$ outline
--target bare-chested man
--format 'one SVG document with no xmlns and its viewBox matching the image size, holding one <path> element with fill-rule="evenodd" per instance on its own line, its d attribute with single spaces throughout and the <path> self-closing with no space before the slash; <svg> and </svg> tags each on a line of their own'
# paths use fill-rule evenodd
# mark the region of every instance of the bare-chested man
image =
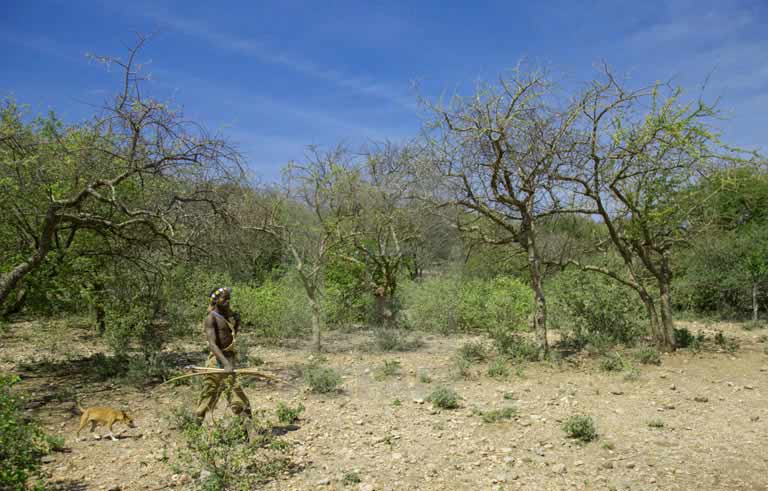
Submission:
<svg viewBox="0 0 768 491">
<path fill-rule="evenodd" d="M 204 323 L 204 330 L 211 353 L 205 367 L 214 368 L 222 368 L 228 373 L 214 373 L 205 375 L 199 402 L 195 412 L 198 420 L 202 421 L 208 411 L 214 409 L 222 392 L 227 384 L 231 383 L 231 390 L 226 391 L 227 399 L 233 413 L 245 415 L 251 417 L 250 402 L 235 377 L 236 353 L 234 347 L 235 338 L 240 326 L 240 316 L 230 310 L 231 288 L 219 288 L 211 293 L 209 311 Z"/>
</svg>

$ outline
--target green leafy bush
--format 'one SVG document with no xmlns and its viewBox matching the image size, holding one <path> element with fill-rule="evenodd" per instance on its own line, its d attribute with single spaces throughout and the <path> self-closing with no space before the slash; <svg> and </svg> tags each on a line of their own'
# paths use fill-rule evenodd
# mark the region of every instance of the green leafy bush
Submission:
<svg viewBox="0 0 768 491">
<path fill-rule="evenodd" d="M 410 328 L 426 331 L 446 333 L 458 330 L 457 312 L 459 301 L 459 283 L 454 277 L 439 277 L 426 279 L 422 281 L 406 281 L 400 285 L 404 313 Z"/>
<path fill-rule="evenodd" d="M 457 356 L 471 362 L 477 363 L 485 361 L 488 355 L 486 345 L 479 341 L 472 341 L 465 343 L 458 349 Z"/>
<path fill-rule="evenodd" d="M 538 345 L 522 335 L 505 332 L 497 331 L 494 340 L 497 350 L 502 354 L 516 361 L 534 361 L 538 360 L 540 352 Z"/>
<path fill-rule="evenodd" d="M 12 387 L 19 381 L 18 377 L 0 375 L 0 489 L 24 489 L 28 480 L 36 475 L 40 467 L 40 458 L 54 450 L 60 450 L 63 446 L 63 439 L 47 435 L 36 423 L 28 421 L 19 408 L 20 397 L 14 393 Z"/>
<path fill-rule="evenodd" d="M 341 377 L 333 368 L 316 365 L 310 365 L 304 369 L 304 378 L 313 393 L 326 394 L 336 392 L 341 382 Z"/>
<path fill-rule="evenodd" d="M 533 294 L 530 288 L 515 278 L 507 276 L 501 276 L 488 280 L 470 280 L 463 283 L 460 292 L 460 301 L 458 307 L 458 318 L 460 329 L 467 331 L 484 330 L 490 332 L 493 337 L 495 332 L 509 333 L 526 329 L 529 317 L 533 309 Z"/>
<path fill-rule="evenodd" d="M 619 343 L 633 345 L 645 331 L 644 327 L 645 311 L 635 292 L 600 274 L 592 274 L 577 270 L 566 270 L 553 278 L 547 283 L 548 313 L 552 326 L 563 330 L 564 343 L 578 349 L 591 344 L 600 352 L 604 351 L 609 345 Z"/>
<path fill-rule="evenodd" d="M 279 422 L 283 424 L 291 424 L 295 422 L 299 419 L 300 414 L 306 409 L 301 403 L 297 406 L 293 407 L 286 404 L 282 402 L 279 402 L 275 412 Z"/>
<path fill-rule="evenodd" d="M 644 346 L 634 351 L 633 354 L 636 360 L 643 364 L 661 365 L 661 356 L 659 352 L 655 347 L 651 346 Z"/>
<path fill-rule="evenodd" d="M 290 469 L 293 465 L 285 452 L 290 448 L 287 443 L 274 437 L 269 422 L 256 418 L 252 419 L 229 416 L 216 420 L 210 425 L 199 425 L 190 411 L 178 410 L 175 416 L 176 426 L 181 429 L 183 446 L 177 451 L 173 467 L 176 472 L 185 473 L 195 478 L 194 488 L 203 491 L 210 491 L 226 489 L 236 491 L 246 491 L 259 488 L 264 484 Z"/>
<path fill-rule="evenodd" d="M 233 290 L 233 309 L 240 311 L 244 327 L 253 327 L 259 337 L 274 339 L 297 337 L 304 335 L 311 323 L 311 314 L 306 296 L 302 288 L 295 279 L 290 275 L 276 280 L 269 279 L 258 287 L 246 285 L 236 285 Z"/>
<path fill-rule="evenodd" d="M 458 400 L 459 402 L 459 396 L 454 390 L 447 387 L 439 387 L 432 392 L 428 397 L 427 400 L 432 403 L 434 407 L 442 409 L 454 409 L 459 407 Z"/>
<path fill-rule="evenodd" d="M 575 415 L 566 419 L 563 423 L 562 428 L 567 437 L 575 439 L 585 443 L 592 441 L 598 438 L 595 422 L 590 416 L 584 415 Z"/>
<path fill-rule="evenodd" d="M 490 377 L 503 379 L 510 375 L 510 371 L 505 361 L 505 360 L 498 358 L 489 364 L 487 373 Z"/>
<path fill-rule="evenodd" d="M 401 365 L 399 360 L 384 360 L 383 364 L 376 371 L 375 379 L 376 378 L 380 380 L 384 378 L 399 375 L 400 371 Z"/>
<path fill-rule="evenodd" d="M 423 345 L 422 340 L 409 334 L 404 329 L 380 327 L 374 330 L 373 349 L 384 352 L 398 352 L 411 351 L 417 349 Z"/>
<path fill-rule="evenodd" d="M 505 420 L 509 420 L 517 414 L 517 408 L 513 407 L 505 407 L 501 409 L 497 409 L 486 411 L 477 410 L 476 413 L 480 415 L 483 422 L 486 423 L 494 423 Z"/>
<path fill-rule="evenodd" d="M 625 362 L 623 358 L 620 354 L 616 353 L 610 353 L 602 358 L 600 361 L 600 368 L 605 371 L 622 371 L 625 367 Z"/>
</svg>

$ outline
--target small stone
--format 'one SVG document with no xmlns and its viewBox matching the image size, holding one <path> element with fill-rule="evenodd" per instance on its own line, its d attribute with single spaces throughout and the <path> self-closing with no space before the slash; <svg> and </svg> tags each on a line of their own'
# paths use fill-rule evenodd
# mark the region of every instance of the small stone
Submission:
<svg viewBox="0 0 768 491">
<path fill-rule="evenodd" d="M 637 465 L 633 462 L 630 462 L 626 464 L 626 468 L 630 469 L 634 469 L 636 466 Z"/>
<path fill-rule="evenodd" d="M 760 418 L 760 416 L 756 416 L 751 416 L 750 419 L 751 422 L 757 422 Z"/>
<path fill-rule="evenodd" d="M 557 474 L 564 474 L 567 472 L 565 464 L 561 463 L 557 464 L 552 467 L 552 471 Z"/>
<path fill-rule="evenodd" d="M 107 491 L 121 491 L 121 487 L 120 486 L 115 484 L 107 488 Z"/>
<path fill-rule="evenodd" d="M 45 464 L 54 462 L 54 458 L 51 456 L 50 455 L 46 455 L 41 458 L 41 462 Z"/>
<path fill-rule="evenodd" d="M 584 465 L 584 461 L 579 460 L 575 462 L 574 461 L 574 465 L 578 467 L 578 466 L 582 466 Z"/>
<path fill-rule="evenodd" d="M 750 385 L 746 385 L 745 384 L 744 389 L 749 390 L 754 390 L 754 386 Z"/>
<path fill-rule="evenodd" d="M 200 481 L 204 481 L 208 479 L 211 475 L 211 472 L 206 470 L 202 470 L 200 473 L 199 478 Z"/>
<path fill-rule="evenodd" d="M 421 398 L 415 398 L 417 399 L 413 399 L 413 402 L 417 404 L 424 404 L 425 400 Z"/>
<path fill-rule="evenodd" d="M 707 397 L 703 396 L 697 396 L 693 398 L 695 402 L 705 403 L 709 401 L 709 400 Z"/>
<path fill-rule="evenodd" d="M 601 466 L 602 468 L 607 469 L 613 469 L 614 467 L 614 463 L 611 461 L 605 461 Z"/>
<path fill-rule="evenodd" d="M 761 367 L 760 370 L 760 372 L 768 372 L 768 367 Z"/>
<path fill-rule="evenodd" d="M 394 460 L 398 460 L 402 459 L 403 455 L 400 453 L 393 453 L 392 455 L 392 459 Z"/>
<path fill-rule="evenodd" d="M 670 385 L 669 389 L 673 391 L 675 391 L 677 388 L 675 384 L 671 384 L 673 385 Z"/>
<path fill-rule="evenodd" d="M 318 480 L 316 483 L 316 485 L 321 486 L 325 486 L 330 485 L 330 481 L 331 482 L 329 478 L 325 478 Z"/>
<path fill-rule="evenodd" d="M 355 422 L 356 425 L 361 426 L 365 423 L 363 422 L 365 421 L 359 420 Z"/>
<path fill-rule="evenodd" d="M 611 391 L 611 394 L 616 395 L 623 395 L 624 393 L 623 391 L 619 390 L 615 390 Z"/>
<path fill-rule="evenodd" d="M 657 481 L 655 477 L 651 477 L 649 481 L 650 484 L 655 484 Z"/>
<path fill-rule="evenodd" d="M 372 484 L 366 483 L 361 483 L 358 488 L 359 491 L 374 491 L 374 487 Z"/>
<path fill-rule="evenodd" d="M 508 447 L 504 447 L 506 448 L 502 448 L 499 450 L 503 453 L 512 453 L 513 449 Z"/>
</svg>

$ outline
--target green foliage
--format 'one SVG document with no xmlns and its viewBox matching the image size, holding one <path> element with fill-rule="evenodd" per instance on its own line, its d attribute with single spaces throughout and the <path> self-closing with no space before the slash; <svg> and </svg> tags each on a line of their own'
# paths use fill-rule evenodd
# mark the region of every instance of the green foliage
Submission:
<svg viewBox="0 0 768 491">
<path fill-rule="evenodd" d="M 341 377 L 333 368 L 312 364 L 304 369 L 303 373 L 305 381 L 310 388 L 312 392 L 320 394 L 327 394 L 337 392 L 338 388 L 342 381 Z"/>
<path fill-rule="evenodd" d="M 235 285 L 233 289 L 233 297 L 234 309 L 240 311 L 244 325 L 255 328 L 257 335 L 266 338 L 274 339 L 303 336 L 306 332 L 311 323 L 311 314 L 306 295 L 297 281 L 291 274 L 278 280 L 268 280 L 258 287 L 243 285 Z"/>
<path fill-rule="evenodd" d="M 362 480 L 358 473 L 353 471 L 351 472 L 346 472 L 343 476 L 341 481 L 342 485 L 347 486 L 358 484 L 362 482 Z"/>
<path fill-rule="evenodd" d="M 626 363 L 623 357 L 618 353 L 613 352 L 603 357 L 600 361 L 600 368 L 605 371 L 622 371 L 625 367 Z"/>
<path fill-rule="evenodd" d="M 518 413 L 517 408 L 509 406 L 499 409 L 495 409 L 486 411 L 478 410 L 473 411 L 480 416 L 483 422 L 488 424 L 495 423 L 500 421 L 512 419 Z"/>
<path fill-rule="evenodd" d="M 424 331 L 445 333 L 457 331 L 458 327 L 457 313 L 459 301 L 459 284 L 454 278 L 448 277 L 427 278 L 421 282 L 411 281 L 403 282 L 400 287 L 401 294 L 403 299 L 403 307 L 409 327 Z"/>
<path fill-rule="evenodd" d="M 299 420 L 299 415 L 306 409 L 300 402 L 298 406 L 293 407 L 286 404 L 282 402 L 279 402 L 275 411 L 277 417 L 279 422 L 283 424 L 291 424 Z"/>
<path fill-rule="evenodd" d="M 601 352 L 609 345 L 619 343 L 633 345 L 644 332 L 641 322 L 646 318 L 645 311 L 634 292 L 603 275 L 573 270 L 567 270 L 554 277 L 548 284 L 549 313 L 554 325 L 564 330 L 565 343 L 577 348 L 582 348 L 591 344 Z"/>
<path fill-rule="evenodd" d="M 376 371 L 375 377 L 380 380 L 387 377 L 396 376 L 400 374 L 401 365 L 399 360 L 384 360 L 383 364 Z"/>
<path fill-rule="evenodd" d="M 496 337 L 497 333 L 509 333 L 527 329 L 528 318 L 533 311 L 533 295 L 531 289 L 514 277 L 501 276 L 488 280 L 470 280 L 463 283 L 460 292 L 460 300 L 458 308 L 458 319 L 460 328 L 465 331 L 486 330 L 490 332 L 492 337 Z"/>
<path fill-rule="evenodd" d="M 495 333 L 494 340 L 497 350 L 502 354 L 513 360 L 520 362 L 529 361 L 534 361 L 538 360 L 540 352 L 538 345 L 523 335 L 509 333 L 498 331 Z"/>
<path fill-rule="evenodd" d="M 639 348 L 633 352 L 633 355 L 637 361 L 643 364 L 661 365 L 661 356 L 659 352 L 655 347 L 646 345 Z"/>
<path fill-rule="evenodd" d="M 195 490 L 210 491 L 225 489 L 236 491 L 245 491 L 257 488 L 292 468 L 291 461 L 285 454 L 289 446 L 272 436 L 271 425 L 267 421 L 229 416 L 214 421 L 212 425 L 199 425 L 190 411 L 178 410 L 174 417 L 177 427 L 181 430 L 183 445 L 176 453 L 175 470 L 189 475 L 195 478 Z"/>
<path fill-rule="evenodd" d="M 379 351 L 386 352 L 402 352 L 415 350 L 424 345 L 419 337 L 414 337 L 402 329 L 395 328 L 379 327 L 374 330 L 373 348 Z"/>
<path fill-rule="evenodd" d="M 594 420 L 589 415 L 574 415 L 567 418 L 563 423 L 562 428 L 568 438 L 572 438 L 584 443 L 587 443 L 598 438 L 597 430 Z"/>
<path fill-rule="evenodd" d="M 477 363 L 485 361 L 488 355 L 486 345 L 480 341 L 472 341 L 465 343 L 458 349 L 457 356 L 470 362 Z"/>
<path fill-rule="evenodd" d="M 431 377 L 427 372 L 421 371 L 418 373 L 417 380 L 421 383 L 428 384 L 433 382 L 431 381 L 433 381 Z"/>
<path fill-rule="evenodd" d="M 29 479 L 36 475 L 40 467 L 40 458 L 54 450 L 60 450 L 63 446 L 63 439 L 47 435 L 37 423 L 28 421 L 19 407 L 20 399 L 14 392 L 13 387 L 20 379 L 6 375 L 0 375 L 0 489 L 25 489 L 25 485 Z"/>
<path fill-rule="evenodd" d="M 366 273 L 364 264 L 348 261 L 338 257 L 333 257 L 324 269 L 324 285 L 323 308 L 327 324 L 340 326 L 358 323 L 365 323 L 373 313 L 373 297 L 366 279 Z"/>
<path fill-rule="evenodd" d="M 491 377 L 500 379 L 507 378 L 510 374 L 509 368 L 504 360 L 500 358 L 497 358 L 490 363 L 488 367 L 487 374 Z"/>
<path fill-rule="evenodd" d="M 665 425 L 663 421 L 659 419 L 655 419 L 648 421 L 647 425 L 651 428 L 658 428 L 656 429 L 664 428 Z"/>
<path fill-rule="evenodd" d="M 722 331 L 718 331 L 714 337 L 714 341 L 716 345 L 729 352 L 732 353 L 738 350 L 739 345 L 738 341 L 734 338 L 725 336 Z"/>
<path fill-rule="evenodd" d="M 438 387 L 428 396 L 427 400 L 432 403 L 434 407 L 442 409 L 455 409 L 459 407 L 459 396 L 453 389 L 446 387 Z"/>
<path fill-rule="evenodd" d="M 454 362 L 453 365 L 454 377 L 458 379 L 467 379 L 473 377 L 472 364 L 469 360 L 458 356 L 453 358 Z"/>
</svg>

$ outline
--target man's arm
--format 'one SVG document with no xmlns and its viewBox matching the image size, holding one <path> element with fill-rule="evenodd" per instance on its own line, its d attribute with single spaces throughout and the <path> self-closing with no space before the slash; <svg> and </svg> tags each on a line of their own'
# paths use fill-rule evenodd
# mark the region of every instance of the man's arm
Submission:
<svg viewBox="0 0 768 491">
<path fill-rule="evenodd" d="M 228 358 L 223 353 L 222 349 L 217 345 L 216 338 L 216 328 L 215 321 L 211 315 L 205 318 L 204 324 L 206 337 L 211 351 L 217 359 L 225 371 L 230 372 L 234 372 L 234 367 Z"/>
</svg>

